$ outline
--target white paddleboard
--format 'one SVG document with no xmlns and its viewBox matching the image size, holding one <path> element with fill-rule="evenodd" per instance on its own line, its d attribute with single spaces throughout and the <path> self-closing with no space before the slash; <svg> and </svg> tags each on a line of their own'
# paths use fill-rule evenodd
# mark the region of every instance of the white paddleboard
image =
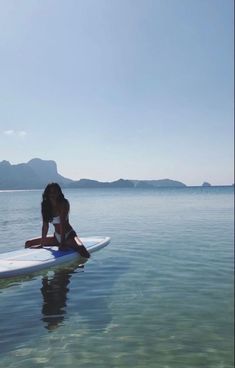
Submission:
<svg viewBox="0 0 235 368">
<path fill-rule="evenodd" d="M 19 250 L 0 254 L 0 278 L 4 278 L 27 274 L 31 273 L 73 261 L 76 261 L 83 258 L 78 253 L 73 250 L 65 251 L 61 251 L 55 246 L 47 246 L 37 249 L 23 248 Z M 108 245 L 110 241 L 110 237 L 102 237 L 99 236 L 95 237 L 88 237 L 80 238 L 83 243 L 89 252 L 92 253 Z"/>
</svg>

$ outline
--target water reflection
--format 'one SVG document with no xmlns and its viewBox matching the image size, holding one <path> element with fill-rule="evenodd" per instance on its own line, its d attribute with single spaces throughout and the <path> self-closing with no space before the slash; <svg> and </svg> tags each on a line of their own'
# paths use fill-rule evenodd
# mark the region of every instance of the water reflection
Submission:
<svg viewBox="0 0 235 368">
<path fill-rule="evenodd" d="M 1 313 L 2 317 L 0 325 L 0 350 L 1 354 L 7 354 L 20 346 L 34 349 L 35 345 L 32 341 L 39 340 L 44 334 L 63 333 L 63 327 L 67 327 L 76 333 L 76 331 L 90 333 L 93 337 L 97 332 L 106 331 L 113 326 L 113 311 L 110 307 L 115 290 L 115 285 L 120 276 L 128 272 L 129 266 L 129 261 L 123 262 L 123 256 L 111 256 L 86 264 L 79 267 L 79 263 L 74 264 L 61 268 L 6 280 L 1 280 L 0 287 Z M 21 318 L 17 318 L 20 314 Z"/>
<path fill-rule="evenodd" d="M 56 329 L 63 321 L 65 317 L 66 311 L 67 301 L 70 281 L 73 274 L 83 270 L 84 265 L 77 265 L 67 268 L 59 269 L 54 272 L 53 276 L 49 276 L 47 275 L 42 278 L 42 282 L 41 293 L 43 297 L 42 312 L 42 321 L 45 322 L 45 328 L 50 331 Z"/>
<path fill-rule="evenodd" d="M 118 259 L 112 264 L 110 259 L 106 259 L 106 263 L 96 263 L 95 268 L 90 269 L 86 274 L 84 282 L 74 282 L 71 290 L 69 289 L 73 275 L 75 279 L 78 272 L 84 272 L 84 265 L 56 270 L 52 276 L 45 275 L 42 279 L 42 286 L 40 290 L 42 296 L 41 319 L 45 328 L 49 331 L 53 331 L 62 325 L 65 321 L 69 323 L 70 318 L 76 316 L 73 320 L 75 322 L 74 329 L 80 328 L 80 322 L 85 324 L 86 328 L 93 331 L 98 331 L 105 330 L 112 321 L 113 317 L 109 307 L 109 295 L 111 299 L 113 291 L 113 286 L 117 280 L 128 268 L 128 263 L 124 264 Z M 68 298 L 70 290 L 73 293 Z"/>
</svg>

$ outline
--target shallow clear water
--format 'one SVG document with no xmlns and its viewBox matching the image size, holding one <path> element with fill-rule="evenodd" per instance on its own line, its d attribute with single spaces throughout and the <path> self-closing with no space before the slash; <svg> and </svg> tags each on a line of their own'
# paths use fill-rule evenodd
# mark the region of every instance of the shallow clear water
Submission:
<svg viewBox="0 0 235 368">
<path fill-rule="evenodd" d="M 181 368 L 229 368 L 233 366 L 233 188 L 197 188 L 142 190 L 125 189 L 85 190 L 65 190 L 65 194 L 71 203 L 70 222 L 81 236 L 102 235 L 111 236 L 112 240 L 109 246 L 92 255 L 91 259 L 81 269 L 76 265 L 9 280 L 0 280 L 0 367 L 16 368 L 39 367 L 94 367 Z M 17 191 L 13 192 L 0 192 L 0 252 L 18 249 L 23 246 L 25 240 L 40 234 L 41 226 L 40 209 L 41 191 Z"/>
</svg>

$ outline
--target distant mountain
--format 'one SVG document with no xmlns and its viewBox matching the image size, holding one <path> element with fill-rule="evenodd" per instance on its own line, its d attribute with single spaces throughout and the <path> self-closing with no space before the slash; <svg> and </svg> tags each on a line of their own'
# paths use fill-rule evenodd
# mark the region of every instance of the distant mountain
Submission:
<svg viewBox="0 0 235 368">
<path fill-rule="evenodd" d="M 53 181 L 58 183 L 63 186 L 69 185 L 73 180 L 65 178 L 57 173 L 57 168 L 56 163 L 53 161 L 42 160 L 37 158 L 35 158 L 26 163 L 11 165 L 8 161 L 4 161 L 0 162 L 0 189 L 39 189 L 44 187 L 49 182 Z"/>
<path fill-rule="evenodd" d="M 211 185 L 211 184 L 207 182 L 203 182 L 202 186 L 205 187 L 210 187 Z"/>
<path fill-rule="evenodd" d="M 30 166 L 24 163 L 16 165 L 12 165 L 7 161 L 2 161 L 0 164 L 0 189 L 21 189 L 36 188 L 42 185 L 40 178 L 38 176 Z"/>
<path fill-rule="evenodd" d="M 134 185 L 132 181 L 128 180 L 120 179 L 116 181 L 112 182 L 101 182 L 93 180 L 86 179 L 82 179 L 78 181 L 75 181 L 69 185 L 69 188 L 134 188 Z"/>
<path fill-rule="evenodd" d="M 73 180 L 71 179 L 66 178 L 60 175 L 57 170 L 57 165 L 55 161 L 49 160 L 43 160 L 38 158 L 34 158 L 28 162 L 28 164 L 33 170 L 42 180 L 43 177 L 43 182 L 47 184 L 47 183 L 52 182 L 58 182 L 61 186 L 66 186 L 73 182 Z"/>
<path fill-rule="evenodd" d="M 168 187 L 186 187 L 186 185 L 180 182 L 168 179 L 154 180 L 128 180 L 120 179 L 116 181 L 110 182 L 101 182 L 93 180 L 86 179 L 82 179 L 78 181 L 75 181 L 68 186 L 71 188 L 145 188 Z"/>
<path fill-rule="evenodd" d="M 0 162 L 0 190 L 15 189 L 42 189 L 50 182 L 56 182 L 64 188 L 145 188 L 168 187 L 186 187 L 185 183 L 168 179 L 154 180 L 127 180 L 121 179 L 111 182 L 100 182 L 95 180 L 85 179 L 81 179 L 77 181 L 64 177 L 58 173 L 56 162 L 51 160 L 43 160 L 38 158 L 34 158 L 27 163 L 12 165 L 6 160 Z"/>
<path fill-rule="evenodd" d="M 143 181 L 135 180 L 133 182 L 135 187 L 144 187 L 142 188 L 151 187 L 155 187 L 153 188 L 160 187 L 186 187 L 186 185 L 184 183 L 177 181 L 169 179 L 161 179 L 159 180 L 141 180 Z"/>
</svg>

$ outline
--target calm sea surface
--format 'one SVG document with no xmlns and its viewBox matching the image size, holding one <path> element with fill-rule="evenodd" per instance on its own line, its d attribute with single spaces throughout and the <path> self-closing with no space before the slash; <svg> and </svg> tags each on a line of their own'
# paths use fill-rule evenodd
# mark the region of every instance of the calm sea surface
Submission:
<svg viewBox="0 0 235 368">
<path fill-rule="evenodd" d="M 102 235 L 111 236 L 112 241 L 107 247 L 94 254 L 82 269 L 77 265 L 9 280 L 0 280 L 0 367 L 14 368 L 51 367 L 112 368 L 233 368 L 233 233 L 233 187 L 217 188 L 194 188 L 143 190 L 123 189 L 87 190 L 77 189 L 64 191 L 71 204 L 70 222 L 81 236 Z M 0 191 L 0 253 L 21 248 L 26 239 L 40 235 L 41 228 L 40 204 L 42 191 Z"/>
</svg>

